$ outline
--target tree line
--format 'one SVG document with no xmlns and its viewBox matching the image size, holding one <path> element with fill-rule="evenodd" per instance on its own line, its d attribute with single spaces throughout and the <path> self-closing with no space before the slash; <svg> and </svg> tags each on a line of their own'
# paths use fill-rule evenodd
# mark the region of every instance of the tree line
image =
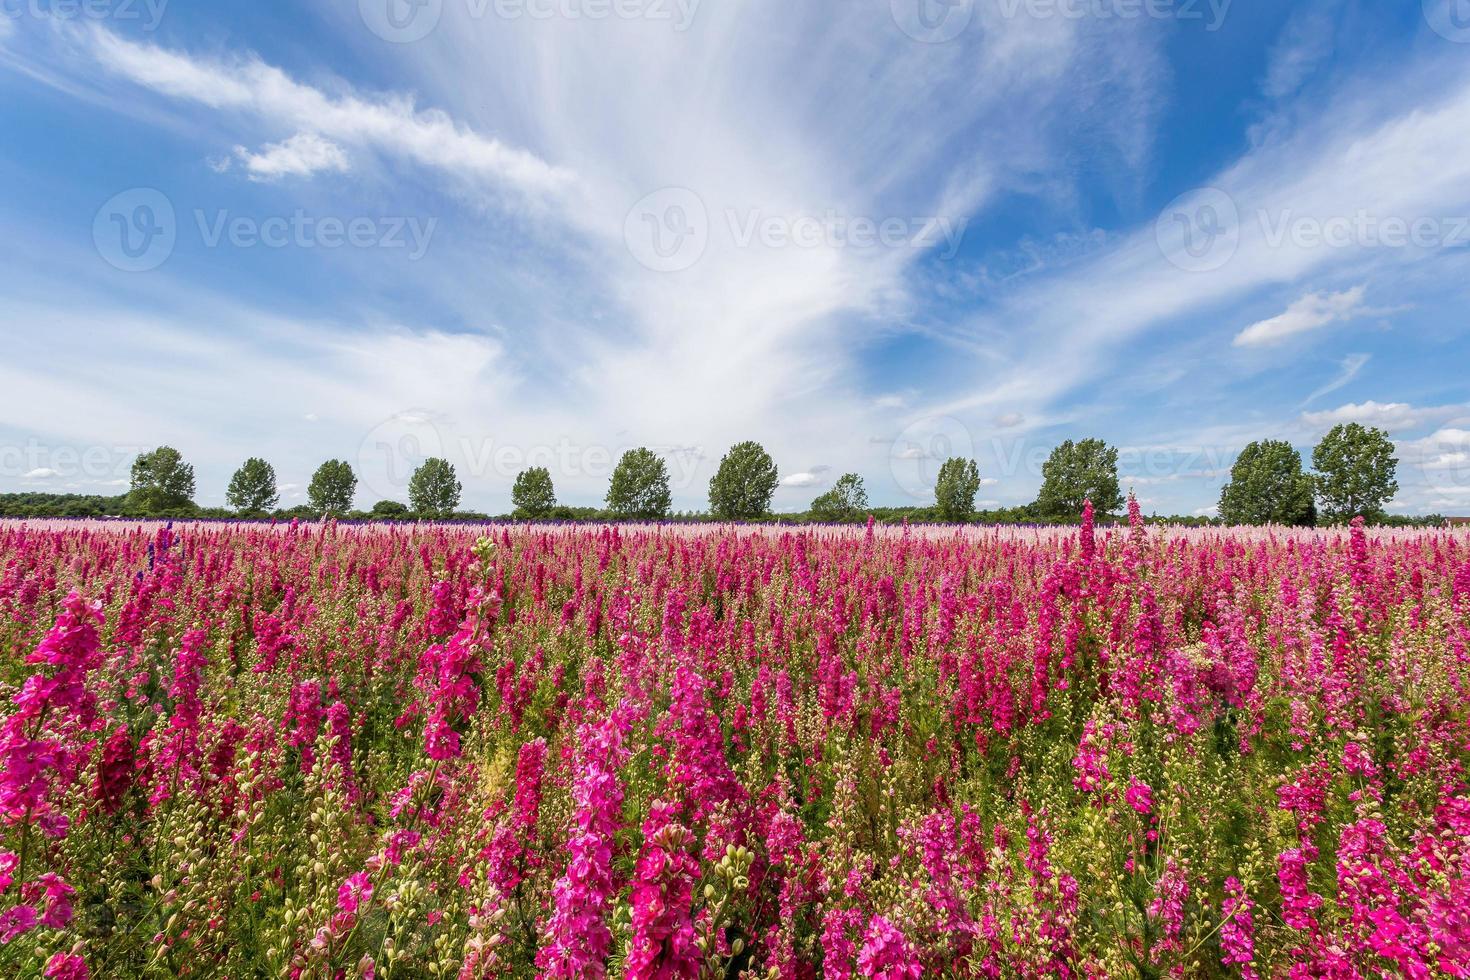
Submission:
<svg viewBox="0 0 1470 980">
<path fill-rule="evenodd" d="M 780 477 L 774 460 L 758 442 L 743 441 L 726 452 L 709 484 L 709 511 L 695 514 L 674 514 L 667 463 L 651 449 L 641 447 L 624 452 L 612 474 L 602 509 L 560 505 L 549 469 L 535 466 L 518 473 L 511 492 L 512 520 L 635 520 L 712 519 L 728 521 L 790 520 L 835 523 L 863 521 L 871 514 L 881 520 L 973 521 L 1051 523 L 1077 521 L 1089 499 L 1098 515 L 1120 514 L 1124 503 L 1117 471 L 1118 450 L 1096 437 L 1058 444 L 1042 466 L 1042 484 L 1033 503 L 999 510 L 976 510 L 976 500 L 982 481 L 976 460 L 957 457 L 944 460 L 937 474 L 932 505 L 900 508 L 870 508 L 861 475 L 845 472 L 802 513 L 774 515 L 770 508 Z M 368 519 L 487 519 L 489 515 L 458 510 L 463 488 L 452 463 L 442 458 L 428 458 L 415 469 L 408 484 L 408 502 L 379 501 L 366 511 L 354 510 L 358 478 L 348 461 L 333 459 L 321 464 L 310 479 L 306 505 L 282 510 L 275 469 L 264 458 L 248 458 L 234 473 L 226 489 L 227 508 L 197 507 L 194 469 L 174 447 L 160 446 L 133 461 L 129 493 L 116 497 L 27 494 L 0 495 L 0 516 L 285 517 Z M 1398 489 L 1393 444 L 1384 431 L 1351 422 L 1334 427 L 1312 452 L 1313 472 L 1305 472 L 1300 454 L 1285 440 L 1254 441 L 1241 452 L 1219 497 L 1220 523 L 1308 525 L 1344 522 L 1359 514 L 1376 523 L 1391 521 L 1384 509 Z M 1441 523 L 1438 515 L 1396 523 Z"/>
</svg>

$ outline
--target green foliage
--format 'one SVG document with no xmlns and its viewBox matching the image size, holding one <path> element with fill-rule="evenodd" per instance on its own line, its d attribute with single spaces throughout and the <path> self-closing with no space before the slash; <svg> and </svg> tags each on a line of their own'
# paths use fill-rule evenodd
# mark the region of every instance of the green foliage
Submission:
<svg viewBox="0 0 1470 980">
<path fill-rule="evenodd" d="M 1119 512 L 1123 503 L 1117 473 L 1117 450 L 1096 437 L 1075 442 L 1068 440 L 1056 447 L 1043 465 L 1043 481 L 1036 503 L 1038 512 L 1050 520 L 1074 520 L 1081 516 L 1085 501 L 1091 499 L 1095 512 L 1102 515 Z"/>
<path fill-rule="evenodd" d="M 935 507 L 942 519 L 951 522 L 968 522 L 973 515 L 975 499 L 981 483 L 978 467 L 974 460 L 953 457 L 946 460 L 939 471 L 935 488 Z"/>
<path fill-rule="evenodd" d="M 245 461 L 232 477 L 226 491 L 226 500 L 230 507 L 243 514 L 259 514 L 270 510 L 278 504 L 279 498 L 275 471 L 269 463 L 259 457 L 251 457 Z"/>
<path fill-rule="evenodd" d="M 192 465 L 185 463 L 179 451 L 169 446 L 162 446 L 152 451 L 139 455 L 132 464 L 129 507 L 145 516 L 188 511 L 194 509 L 195 479 Z"/>
<path fill-rule="evenodd" d="M 710 482 L 709 496 L 712 513 L 720 520 L 746 520 L 759 517 L 769 512 L 771 500 L 778 481 L 778 470 L 773 460 L 760 444 L 753 441 L 745 441 L 736 445 L 722 458 L 719 468 Z"/>
<path fill-rule="evenodd" d="M 613 473 L 606 499 L 607 508 L 613 517 L 619 519 L 661 520 L 667 517 L 671 508 L 671 496 L 666 463 L 649 449 L 640 447 L 624 453 Z"/>
<path fill-rule="evenodd" d="M 1360 514 L 1371 521 L 1381 520 L 1385 507 L 1399 489 L 1395 476 L 1398 461 L 1395 457 L 1393 444 L 1384 431 L 1354 422 L 1335 426 L 1314 449 L 1312 459 L 1317 474 L 1316 491 L 1324 519 L 1333 522 L 1344 522 Z"/>
<path fill-rule="evenodd" d="M 1300 454 L 1286 441 L 1265 440 L 1250 443 L 1241 453 L 1232 468 L 1230 481 L 1221 489 L 1219 508 L 1220 517 L 1226 524 L 1276 524 L 1310 526 L 1316 522 L 1312 480 L 1303 470 Z"/>
<path fill-rule="evenodd" d="M 414 512 L 427 517 L 435 518 L 449 516 L 458 506 L 463 486 L 458 479 L 454 467 L 444 458 L 432 457 L 423 462 L 412 474 L 408 488 L 410 504 Z"/>
<path fill-rule="evenodd" d="M 128 499 L 126 495 L 112 496 L 23 492 L 0 494 L 0 517 L 24 518 L 29 517 L 73 517 L 82 518 L 123 515 L 128 512 Z"/>
<path fill-rule="evenodd" d="M 518 474 L 513 487 L 511 497 L 515 509 L 514 516 L 519 518 L 542 519 L 552 516 L 557 506 L 553 483 L 549 470 L 545 467 L 532 467 Z"/>
<path fill-rule="evenodd" d="M 324 514 L 341 515 L 351 511 L 357 483 L 357 478 L 351 466 L 344 460 L 328 460 L 319 467 L 312 476 L 307 492 L 309 504 L 313 509 Z"/>
<path fill-rule="evenodd" d="M 557 505 L 548 516 L 551 520 L 564 521 L 601 521 L 605 515 L 601 508 Z"/>
<path fill-rule="evenodd" d="M 390 500 L 382 500 L 375 503 L 368 513 L 370 518 L 378 519 L 399 520 L 409 517 L 411 513 L 410 508 L 401 502 Z"/>
<path fill-rule="evenodd" d="M 811 503 L 810 514 L 817 521 L 833 523 L 854 521 L 864 519 L 869 504 L 861 477 L 854 473 L 847 473 L 840 477 L 830 490 L 820 495 Z"/>
<path fill-rule="evenodd" d="M 1385 515 L 1375 523 L 1389 527 L 1442 528 L 1449 526 L 1451 520 L 1444 515 L 1436 513 L 1414 516 L 1406 515 Z"/>
</svg>

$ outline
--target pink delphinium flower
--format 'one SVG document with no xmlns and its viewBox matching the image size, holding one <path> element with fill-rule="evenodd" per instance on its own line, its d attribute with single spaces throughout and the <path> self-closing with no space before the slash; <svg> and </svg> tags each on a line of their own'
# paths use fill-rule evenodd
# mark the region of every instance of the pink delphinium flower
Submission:
<svg viewBox="0 0 1470 980">
<path fill-rule="evenodd" d="M 202 711 L 202 705 L 199 694 L 207 661 L 204 648 L 209 635 L 203 630 L 196 629 L 187 631 L 180 641 L 180 649 L 175 661 L 173 678 L 168 691 L 172 707 L 171 715 L 172 727 L 179 729 L 197 727 Z"/>
<path fill-rule="evenodd" d="M 1185 913 L 1185 904 L 1189 895 L 1189 886 L 1187 877 L 1180 865 L 1171 857 L 1166 860 L 1165 867 L 1155 886 L 1155 897 L 1149 907 L 1149 912 L 1156 922 L 1161 939 L 1154 949 L 1156 957 L 1160 952 L 1182 952 L 1181 935 Z"/>
<path fill-rule="evenodd" d="M 82 957 L 66 952 L 57 952 L 48 960 L 43 973 L 46 980 L 89 980 L 89 972 L 85 962 Z"/>
<path fill-rule="evenodd" d="M 823 980 L 851 980 L 853 961 L 857 948 L 848 933 L 862 925 L 862 913 L 856 909 L 830 908 L 823 916 L 823 926 L 820 939 L 823 952 Z"/>
<path fill-rule="evenodd" d="M 1323 897 L 1310 891 L 1307 878 L 1307 865 L 1311 858 L 1303 848 L 1293 848 L 1282 852 L 1278 857 L 1278 878 L 1282 899 L 1282 917 L 1287 925 L 1298 930 L 1316 930 L 1318 924 L 1312 913 L 1323 905 Z"/>
<path fill-rule="evenodd" d="M 524 831 L 534 834 L 538 818 L 542 791 L 541 785 L 544 772 L 547 749 L 545 738 L 538 738 L 521 746 L 518 752 L 516 774 L 516 787 L 514 797 L 516 823 Z"/>
<path fill-rule="evenodd" d="M 14 873 L 19 861 L 17 855 L 12 852 L 0 852 L 0 895 L 7 891 L 14 879 Z"/>
<path fill-rule="evenodd" d="M 1092 562 L 1096 555 L 1096 549 L 1094 523 L 1094 508 L 1090 498 L 1084 501 L 1079 538 L 1081 556 L 1084 562 Z"/>
<path fill-rule="evenodd" d="M 0 724 L 0 758 L 5 762 L 0 777 L 0 814 L 12 822 L 36 821 L 51 835 L 65 824 L 50 818 L 51 794 L 58 783 L 68 782 L 76 773 L 82 752 L 72 749 L 70 736 L 90 724 L 95 714 L 95 698 L 86 690 L 86 675 L 101 662 L 99 626 L 103 621 L 100 603 L 88 603 L 74 590 L 64 600 L 62 614 L 34 651 L 26 657 L 28 663 L 49 665 L 52 671 L 29 676 L 13 699 L 17 709 Z"/>
<path fill-rule="evenodd" d="M 374 888 L 371 879 L 365 872 L 358 871 L 352 874 L 339 886 L 337 902 L 339 913 L 355 916 L 361 906 L 372 899 Z"/>
<path fill-rule="evenodd" d="M 1126 804 L 1142 816 L 1150 816 L 1153 811 L 1152 789 L 1148 784 L 1131 777 L 1124 795 Z"/>
<path fill-rule="evenodd" d="M 516 786 L 510 818 L 499 823 L 493 832 L 485 854 L 487 876 L 501 895 L 511 894 L 531 872 L 540 866 L 543 857 L 538 847 L 538 822 L 547 745 L 543 738 L 521 745 L 517 758 Z"/>
<path fill-rule="evenodd" d="M 1257 975 L 1253 967 L 1254 959 L 1254 923 L 1251 910 L 1253 906 L 1240 881 L 1234 877 L 1228 877 L 1225 883 L 1226 895 L 1221 908 L 1222 923 L 1219 932 L 1222 964 L 1228 966 L 1238 966 L 1242 980 L 1256 980 Z"/>
<path fill-rule="evenodd" d="M 57 929 L 65 928 L 73 918 L 72 898 L 75 894 L 75 889 L 53 872 L 45 872 L 34 881 L 23 886 L 23 893 L 27 901 L 33 905 L 42 900 L 44 892 L 44 905 L 39 920 L 42 925 Z"/>
<path fill-rule="evenodd" d="M 700 873 L 698 863 L 687 852 L 692 835 L 673 819 L 676 809 L 668 804 L 655 802 L 644 825 L 645 843 L 634 874 L 631 897 L 631 937 L 628 948 L 625 974 L 628 980 L 676 980 L 692 980 L 698 976 L 702 958 L 697 946 L 691 912 L 693 886 Z"/>
<path fill-rule="evenodd" d="M 315 743 L 325 714 L 321 702 L 321 684 L 315 680 L 306 680 L 298 683 L 291 688 L 283 724 L 290 727 L 285 741 L 300 750 L 302 771 L 310 770 L 315 760 Z"/>
<path fill-rule="evenodd" d="M 447 636 L 454 631 L 461 618 L 454 583 L 444 578 L 433 584 L 430 590 L 431 602 L 426 619 L 426 627 L 430 636 L 439 637 Z"/>
<path fill-rule="evenodd" d="M 1073 780 L 1073 785 L 1079 790 L 1085 793 L 1096 793 L 1107 784 L 1111 777 L 1106 764 L 1107 746 L 1099 739 L 1097 723 L 1089 719 L 1085 724 L 1081 741 L 1076 755 L 1071 762 L 1077 773 Z"/>
<path fill-rule="evenodd" d="M 428 710 L 424 731 L 425 751 L 430 758 L 439 761 L 458 758 L 461 753 L 460 737 L 454 726 L 473 712 L 479 702 L 480 690 L 477 679 L 482 667 L 479 657 L 485 624 L 493 621 L 499 608 L 500 598 L 498 593 L 483 594 L 476 590 L 470 597 L 471 610 L 454 634 L 444 643 L 434 644 L 425 652 L 417 684 L 425 691 Z"/>
<path fill-rule="evenodd" d="M 204 649 L 208 634 L 204 630 L 195 629 L 187 631 L 180 641 L 180 648 L 175 660 L 173 677 L 168 690 L 171 706 L 168 728 L 162 737 L 151 743 L 155 748 L 152 763 L 155 783 L 149 801 L 155 805 L 179 792 L 180 788 L 194 788 L 198 781 L 200 722 L 203 708 L 199 693 L 206 661 Z"/>
<path fill-rule="evenodd" d="M 923 970 L 917 954 L 903 932 L 881 915 L 874 915 L 869 922 L 857 960 L 859 969 L 864 977 L 876 980 L 917 980 L 922 976 Z"/>
<path fill-rule="evenodd" d="M 352 734 L 351 711 L 345 703 L 337 701 L 327 711 L 328 732 L 335 739 L 330 754 L 343 790 L 346 794 L 349 802 L 355 802 L 360 796 L 353 771 L 351 738 Z"/>
<path fill-rule="evenodd" d="M 98 768 L 95 795 L 105 814 L 114 814 L 120 809 L 123 798 L 132 783 L 136 764 L 135 747 L 126 727 L 119 725 L 104 744 L 102 756 Z"/>
<path fill-rule="evenodd" d="M 27 904 L 19 904 L 0 914 L 0 944 L 7 944 L 17 937 L 35 928 L 38 922 L 38 914 L 35 908 Z"/>
<path fill-rule="evenodd" d="M 698 673 L 682 665 L 675 672 L 671 703 L 668 713 L 658 724 L 657 732 L 672 743 L 672 756 L 668 768 L 671 782 L 680 789 L 684 807 L 695 821 L 703 819 L 720 803 L 741 797 L 743 790 L 724 756 L 724 736 L 718 719 L 710 709 L 706 695 L 707 683 Z"/>
<path fill-rule="evenodd" d="M 566 871 L 553 885 L 553 910 L 546 926 L 546 941 L 535 958 L 542 978 L 583 978 L 604 976 L 612 938 L 606 919 L 616 888 L 612 867 L 613 838 L 620 824 L 623 790 L 616 771 L 624 756 L 621 718 L 615 713 L 599 725 L 585 725 L 579 733 L 582 759 L 572 787 L 576 830 L 566 846 L 570 856 Z"/>
</svg>

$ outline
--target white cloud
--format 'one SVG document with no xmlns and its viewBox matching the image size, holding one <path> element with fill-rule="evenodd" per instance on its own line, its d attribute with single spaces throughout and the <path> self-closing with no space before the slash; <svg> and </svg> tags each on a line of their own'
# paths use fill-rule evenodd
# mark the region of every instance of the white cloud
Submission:
<svg viewBox="0 0 1470 980">
<path fill-rule="evenodd" d="M 245 384 L 232 388 L 234 415 L 294 423 L 311 407 L 325 416 L 313 441 L 345 440 L 349 451 L 365 429 L 407 406 L 428 406 L 455 437 L 472 425 L 518 445 L 553 445 L 568 433 L 597 446 L 692 443 L 719 449 L 741 438 L 760 437 L 779 459 L 829 457 L 865 471 L 876 500 L 892 474 L 888 445 L 867 438 L 892 427 L 853 381 L 852 360 L 873 331 L 911 320 L 914 253 L 738 248 L 715 233 L 702 261 L 682 274 L 655 274 L 634 265 L 621 237 L 630 204 L 664 185 L 696 188 L 716 225 L 725 211 L 774 213 L 835 208 L 847 214 L 967 216 L 1023 179 L 1072 186 L 1056 134 L 1088 130 L 1088 159 L 1146 156 L 1153 115 L 1164 102 L 1157 34 L 1059 18 L 985 22 L 946 46 L 915 45 L 896 35 L 885 2 L 854 5 L 839 23 L 822 11 L 757 0 L 703 8 L 697 29 L 682 35 L 612 20 L 604 24 L 465 22 L 462 5 L 447 4 L 441 28 L 418 45 L 384 46 L 362 31 L 354 4 L 334 5 L 322 15 L 348 17 L 347 32 L 418 96 L 370 94 L 327 77 L 293 78 L 251 56 L 202 57 L 101 35 L 87 46 L 110 72 L 148 90 L 120 89 L 156 118 L 155 92 L 230 135 L 198 152 L 315 132 L 364 169 L 379 155 L 483 186 L 559 192 L 571 202 L 520 255 L 548 260 L 554 282 L 575 283 L 584 307 L 562 311 L 567 327 L 523 294 L 511 308 L 534 313 L 474 351 L 457 348 L 449 335 L 341 317 L 359 336 L 328 330 L 330 352 L 308 359 L 275 358 L 224 336 L 206 353 L 197 331 L 176 330 L 187 362 L 226 375 L 237 356 L 251 376 L 270 379 L 279 368 L 313 395 L 277 406 Z M 1273 249 L 1247 231 L 1235 259 L 1217 275 L 1186 273 L 1163 260 L 1151 224 L 1019 282 L 962 333 L 984 370 L 953 374 L 976 379 L 974 392 L 924 387 L 1004 429 L 1052 415 L 1047 406 L 1102 372 L 1139 332 L 1281 283 L 1296 283 L 1352 251 Z M 1414 81 L 1373 81 L 1382 99 L 1346 99 L 1318 126 L 1257 150 L 1216 176 L 1247 215 L 1286 204 L 1310 215 L 1444 213 L 1467 197 L 1466 89 L 1449 75 L 1431 92 L 1414 92 Z M 172 417 L 78 371 L 30 389 L 40 395 L 84 391 L 67 424 L 81 427 L 101 403 L 121 410 L 103 424 L 148 433 L 173 427 L 205 433 L 211 420 Z M 436 272 L 469 310 L 488 292 L 436 256 Z M 163 369 L 145 371 L 157 391 L 206 399 L 203 383 Z M 554 353 L 556 385 L 518 385 L 538 346 Z M 427 367 L 399 362 L 374 375 L 365 359 L 424 355 Z M 779 43 L 790 36 L 824 38 L 817 48 Z M 460 369 L 463 353 L 489 377 Z"/>
<path fill-rule="evenodd" d="M 1413 467 L 1421 474 L 1426 485 L 1440 495 L 1463 493 L 1470 485 L 1470 411 L 1458 418 L 1457 423 L 1439 428 L 1423 438 L 1400 441 L 1396 447 L 1402 464 Z"/>
<path fill-rule="evenodd" d="M 1147 153 L 1164 65 L 1157 36 L 1093 20 L 1006 18 L 991 5 L 976 4 L 973 28 L 944 46 L 917 44 L 895 29 L 888 0 L 848 4 L 838 20 L 816 7 L 771 0 L 701 6 L 697 28 L 684 34 L 611 20 L 592 31 L 560 19 L 524 27 L 464 17 L 462 5 L 447 5 L 439 31 L 401 52 L 439 103 L 463 119 L 483 118 L 578 175 L 581 193 L 566 219 L 588 240 L 589 281 L 602 284 L 626 318 L 626 330 L 577 340 L 587 358 L 564 372 L 579 390 L 599 393 L 587 415 L 613 415 L 630 432 L 691 432 L 713 447 L 761 433 L 778 459 L 828 452 L 865 476 L 876 500 L 896 487 L 886 440 L 880 451 L 867 437 L 892 427 L 871 392 L 862 391 L 854 365 L 870 340 L 914 305 L 914 265 L 928 253 L 918 248 L 772 247 L 760 241 L 742 245 L 731 222 L 827 213 L 878 220 L 911 217 L 962 223 L 1009 182 L 1062 173 L 1071 165 L 1060 148 L 1084 116 L 1092 158 L 1136 160 Z M 710 224 L 702 255 L 691 267 L 673 274 L 644 270 L 630 256 L 624 226 L 635 203 L 668 186 L 694 193 Z M 821 45 L 791 47 L 789 37 L 822 37 Z"/>
<path fill-rule="evenodd" d="M 236 146 L 234 151 L 253 179 L 268 180 L 286 176 L 310 176 L 320 171 L 343 172 L 349 168 L 347 158 L 339 146 L 313 133 L 301 132 L 280 143 L 267 143 L 258 154 L 242 146 Z"/>
<path fill-rule="evenodd" d="M 160 120 L 252 147 L 308 132 L 339 147 L 356 172 L 383 159 L 395 176 L 422 167 L 481 191 L 517 189 L 547 207 L 522 229 L 517 198 L 481 224 L 488 247 L 454 265 L 437 249 L 425 308 L 439 314 L 446 294 L 458 301 L 451 322 L 482 326 L 488 296 L 521 319 L 495 335 L 497 377 L 540 373 L 552 381 L 510 394 L 459 392 L 455 376 L 410 401 L 393 390 L 361 393 L 382 417 L 417 404 L 481 424 L 520 445 L 555 444 L 568 435 L 597 446 L 695 444 L 720 449 L 757 435 L 779 460 L 826 454 L 865 476 L 876 500 L 894 492 L 892 461 L 869 437 L 891 427 L 852 369 L 871 339 L 908 316 L 921 248 L 780 248 L 736 242 L 728 221 L 835 213 L 851 218 L 949 221 L 956 228 L 1009 183 L 1069 179 L 1076 160 L 1062 149 L 1084 130 L 1090 158 L 1125 174 L 1147 156 L 1167 68 L 1158 36 L 1115 21 L 1008 17 L 979 4 L 971 30 L 944 46 L 918 44 L 895 29 L 887 0 L 856 4 L 835 21 L 827 11 L 777 0 L 737 4 L 704 6 L 695 29 L 682 33 L 616 18 L 593 23 L 474 18 L 462 4 L 446 4 L 440 28 L 418 44 L 385 47 L 362 29 L 356 5 L 326 5 L 323 17 L 343 17 L 341 36 L 402 85 L 398 94 L 379 94 L 326 75 L 293 76 L 247 52 L 216 53 L 138 43 L 100 28 L 62 32 L 61 51 L 36 70 L 66 93 L 87 95 L 156 126 Z M 709 243 L 697 265 L 673 275 L 638 266 L 623 234 L 632 204 L 665 186 L 691 189 L 710 219 Z M 391 346 L 379 325 L 344 317 L 369 346 Z M 341 412 L 314 397 L 324 439 Z M 305 383 L 327 370 L 321 361 L 294 365 Z M 692 479 L 678 502 L 700 503 L 704 486 Z M 239 413 L 262 406 L 263 396 L 240 392 Z M 135 406 L 164 427 L 190 424 Z M 194 313 L 202 320 L 228 301 L 219 296 Z M 822 45 L 791 47 L 790 37 L 822 37 Z M 507 269 L 491 283 L 486 266 Z M 293 422 L 309 407 L 292 404 Z"/>
<path fill-rule="evenodd" d="M 1214 238 L 1220 257 L 1207 272 L 1191 266 L 1184 243 L 1160 232 L 1174 226 L 1169 212 L 1118 239 L 1114 246 L 1051 275 L 1035 276 L 963 325 L 987 383 L 925 405 L 928 414 L 951 415 L 1005 405 L 1040 412 L 1116 367 L 1132 337 L 1175 321 L 1195 326 L 1208 311 L 1246 300 L 1262 289 L 1371 266 L 1379 270 L 1409 268 L 1443 255 L 1444 249 L 1379 247 L 1369 235 L 1338 247 L 1270 232 L 1287 221 L 1327 227 L 1365 213 L 1376 217 L 1458 215 L 1470 206 L 1470 129 L 1463 124 L 1470 111 L 1470 64 L 1453 52 L 1419 60 L 1395 79 L 1356 80 L 1319 112 L 1302 112 L 1297 127 L 1254 149 L 1201 182 L 1224 194 L 1240 220 L 1226 226 L 1239 235 Z"/>
<path fill-rule="evenodd" d="M 1367 288 L 1361 285 L 1344 291 L 1335 293 L 1312 292 L 1293 302 L 1282 314 L 1255 323 L 1242 330 L 1234 339 L 1233 346 L 1241 347 L 1274 345 L 1292 336 L 1356 317 L 1365 312 L 1363 300 Z"/>
<path fill-rule="evenodd" d="M 1344 358 L 1340 365 L 1340 372 L 1334 379 L 1313 391 L 1303 402 L 1304 406 L 1327 394 L 1340 389 L 1355 379 L 1371 358 L 1367 353 L 1354 353 Z"/>
<path fill-rule="evenodd" d="M 1361 403 L 1349 403 L 1327 411 L 1304 413 L 1299 421 L 1308 431 L 1323 432 L 1338 424 L 1354 422 L 1394 432 L 1410 430 L 1452 417 L 1465 411 L 1462 406 L 1440 406 L 1420 407 L 1398 402 L 1385 403 L 1369 400 Z"/>
<path fill-rule="evenodd" d="M 33 480 L 42 480 L 51 479 L 61 475 L 60 471 L 51 468 L 43 467 L 32 469 L 22 475 L 24 479 Z"/>
<path fill-rule="evenodd" d="M 1262 85 L 1262 92 L 1269 100 L 1280 100 L 1294 94 L 1332 51 L 1334 24 L 1328 12 L 1337 4 L 1318 2 L 1294 13 L 1271 50 L 1266 73 Z"/>
<path fill-rule="evenodd" d="M 300 131 L 297 136 L 267 149 L 260 165 L 268 169 L 304 163 L 309 144 L 291 145 L 305 133 L 317 134 L 312 139 L 362 145 L 466 178 L 537 193 L 566 189 L 572 174 L 529 153 L 460 125 L 442 111 L 420 109 L 409 95 L 366 97 L 351 93 L 335 96 L 296 81 L 283 71 L 252 56 L 212 61 L 150 44 L 135 43 L 98 26 L 80 33 L 89 52 L 104 69 L 165 96 L 222 110 L 252 113 L 267 123 Z M 315 146 L 316 160 L 333 161 L 331 151 Z"/>
<path fill-rule="evenodd" d="M 800 488 L 814 487 L 822 485 L 824 481 L 820 475 L 812 472 L 798 472 L 783 477 L 780 482 L 783 487 Z"/>
</svg>

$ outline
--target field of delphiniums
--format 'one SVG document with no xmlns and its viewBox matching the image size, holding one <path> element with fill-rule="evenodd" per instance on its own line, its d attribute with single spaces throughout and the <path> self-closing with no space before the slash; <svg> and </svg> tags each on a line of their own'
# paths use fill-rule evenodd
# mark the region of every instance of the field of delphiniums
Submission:
<svg viewBox="0 0 1470 980">
<path fill-rule="evenodd" d="M 1470 973 L 1470 693 L 1470 536 L 1426 531 L 902 528 L 301 526 L 0 523 L 0 977 L 658 977 L 1465 976 Z"/>
</svg>

